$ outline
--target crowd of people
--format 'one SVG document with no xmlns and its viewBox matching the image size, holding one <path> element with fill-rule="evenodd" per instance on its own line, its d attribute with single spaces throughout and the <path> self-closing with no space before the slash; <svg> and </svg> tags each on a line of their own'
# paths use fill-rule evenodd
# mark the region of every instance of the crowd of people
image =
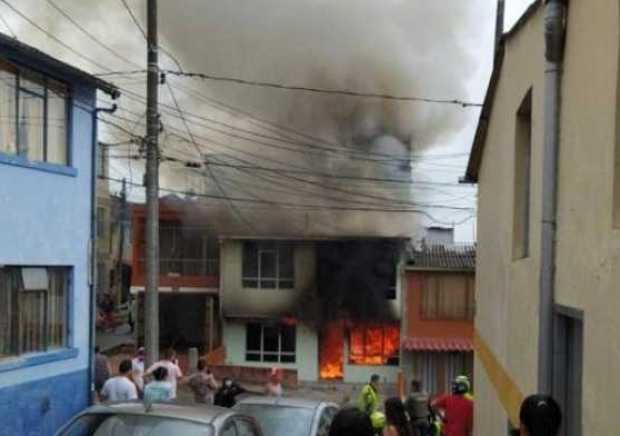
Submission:
<svg viewBox="0 0 620 436">
<path fill-rule="evenodd" d="M 124 359 L 118 364 L 117 376 L 110 376 L 113 372 L 105 355 L 96 346 L 95 351 L 95 389 L 100 401 L 105 402 L 115 402 L 142 399 L 146 403 L 176 400 L 178 385 L 186 385 L 191 390 L 195 403 L 212 404 L 224 407 L 231 407 L 235 405 L 237 396 L 248 391 L 231 378 L 224 377 L 220 385 L 208 366 L 206 359 L 200 358 L 197 363 L 197 372 L 185 377 L 179 365 L 176 353 L 172 348 L 165 351 L 161 360 L 155 363 L 145 370 L 145 351 L 143 347 L 138 348 L 133 359 Z M 263 395 L 279 396 L 283 394 L 282 383 L 282 372 L 277 368 L 273 368 L 265 385 Z"/>
<path fill-rule="evenodd" d="M 418 381 L 412 381 L 410 395 L 403 401 L 397 397 L 388 398 L 384 404 L 384 413 L 380 411 L 380 377 L 373 374 L 369 383 L 361 389 L 356 407 L 343 409 L 335 416 L 328 436 L 471 436 L 473 432 L 473 414 L 474 400 L 469 379 L 465 376 L 458 376 L 452 383 L 451 393 L 443 395 L 431 400 L 429 395 L 423 392 Z M 531 395 L 523 401 L 520 411 L 520 427 L 514 432 L 515 436 L 558 436 L 562 419 L 560 408 L 555 400 L 547 395 Z"/>
</svg>

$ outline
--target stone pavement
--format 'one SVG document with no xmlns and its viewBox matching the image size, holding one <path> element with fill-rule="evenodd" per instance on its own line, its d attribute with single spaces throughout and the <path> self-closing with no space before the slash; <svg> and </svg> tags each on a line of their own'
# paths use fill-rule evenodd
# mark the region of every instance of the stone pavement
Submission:
<svg viewBox="0 0 620 436">
<path fill-rule="evenodd" d="M 130 330 L 129 325 L 125 324 L 115 328 L 111 331 L 106 331 L 98 330 L 96 333 L 96 344 L 103 353 L 111 352 L 115 349 L 124 346 L 134 346 L 134 337 Z"/>
</svg>

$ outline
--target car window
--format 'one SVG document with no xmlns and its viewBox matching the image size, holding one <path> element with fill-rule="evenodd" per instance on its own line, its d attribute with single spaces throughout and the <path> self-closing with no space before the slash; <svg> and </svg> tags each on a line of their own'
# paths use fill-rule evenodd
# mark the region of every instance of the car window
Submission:
<svg viewBox="0 0 620 436">
<path fill-rule="evenodd" d="M 253 425 L 245 419 L 238 418 L 236 419 L 237 431 L 237 436 L 258 436 L 258 434 Z"/>
<path fill-rule="evenodd" d="M 230 420 L 228 420 L 224 425 L 220 431 L 218 436 L 237 436 L 237 432 L 236 427 L 234 421 Z"/>
<path fill-rule="evenodd" d="M 255 418 L 264 434 L 270 436 L 308 436 L 313 423 L 314 413 L 313 409 L 307 408 L 284 406 L 276 406 L 265 404 L 252 404 L 244 403 L 236 405 L 235 409 L 239 412 Z"/>
<path fill-rule="evenodd" d="M 328 436 L 331 424 L 337 411 L 337 409 L 333 407 L 326 407 L 322 412 L 319 420 L 319 424 L 317 434 L 317 436 Z"/>
<path fill-rule="evenodd" d="M 143 415 L 108 414 L 104 415 L 89 414 L 81 417 L 71 424 L 60 436 L 169 436 L 175 434 L 180 434 L 184 436 L 212 436 L 213 432 L 211 426 L 180 419 Z"/>
</svg>

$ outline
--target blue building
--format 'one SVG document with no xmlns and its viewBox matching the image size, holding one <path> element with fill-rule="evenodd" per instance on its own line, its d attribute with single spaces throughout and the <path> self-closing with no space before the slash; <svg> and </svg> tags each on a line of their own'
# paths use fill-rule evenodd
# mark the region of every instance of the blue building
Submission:
<svg viewBox="0 0 620 436">
<path fill-rule="evenodd" d="M 93 277 L 91 255 L 93 251 L 95 212 L 94 206 L 96 123 L 96 95 L 98 90 L 117 98 L 116 87 L 0 33 L 0 435 L 52 435 L 68 418 L 88 405 L 90 401 L 91 373 Z"/>
</svg>

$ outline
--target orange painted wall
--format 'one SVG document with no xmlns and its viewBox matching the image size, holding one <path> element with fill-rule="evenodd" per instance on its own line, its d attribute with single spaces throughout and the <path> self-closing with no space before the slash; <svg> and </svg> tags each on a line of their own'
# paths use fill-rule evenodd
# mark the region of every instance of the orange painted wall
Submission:
<svg viewBox="0 0 620 436">
<path fill-rule="evenodd" d="M 410 337 L 451 338 L 457 337 L 464 338 L 473 338 L 474 332 L 474 321 L 434 320 L 426 320 L 422 318 L 422 291 L 425 285 L 426 279 L 429 275 L 446 274 L 452 275 L 457 274 L 462 275 L 464 280 L 470 279 L 473 287 L 473 281 L 474 273 L 460 272 L 448 272 L 434 271 L 430 272 L 420 271 L 406 271 L 407 291 L 404 319 L 406 323 L 405 334 Z"/>
<path fill-rule="evenodd" d="M 145 271 L 143 265 L 139 260 L 145 258 L 145 207 L 141 205 L 134 205 L 132 211 L 132 286 L 145 286 Z M 219 288 L 219 275 L 199 276 L 173 276 L 161 275 L 159 279 L 159 285 L 162 287 L 202 287 Z M 180 221 L 180 216 L 174 211 L 163 206 L 160 206 L 160 222 L 171 221 Z"/>
</svg>

